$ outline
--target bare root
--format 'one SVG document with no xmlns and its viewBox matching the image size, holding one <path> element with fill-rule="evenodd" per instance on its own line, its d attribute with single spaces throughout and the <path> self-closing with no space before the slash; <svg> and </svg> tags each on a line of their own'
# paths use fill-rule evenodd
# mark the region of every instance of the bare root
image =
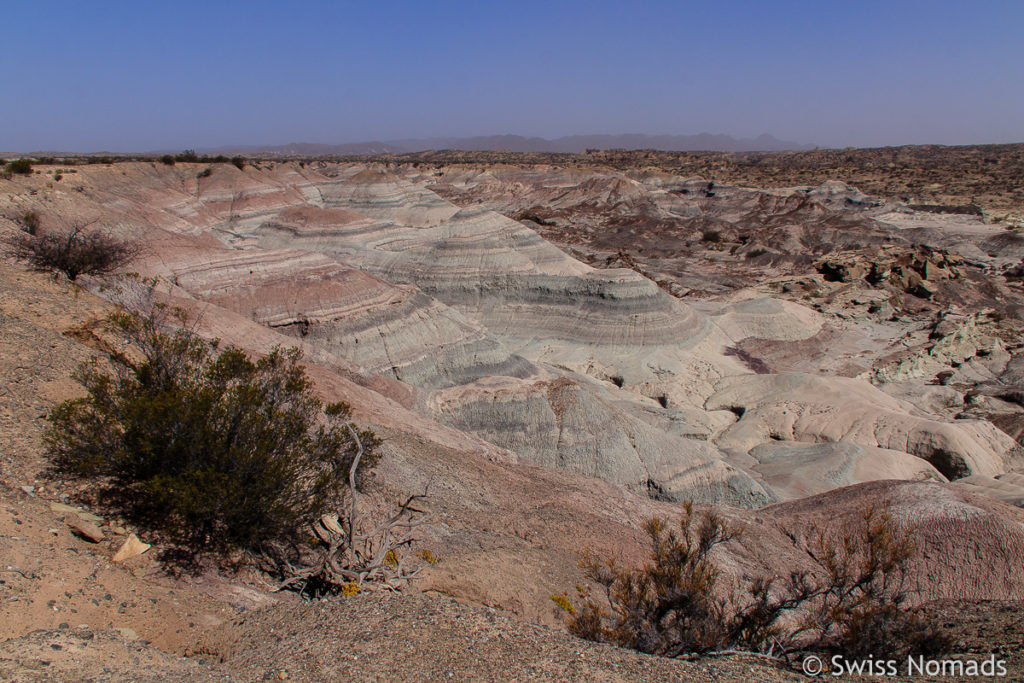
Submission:
<svg viewBox="0 0 1024 683">
<path fill-rule="evenodd" d="M 411 495 L 385 520 L 375 525 L 371 521 L 360 518 L 356 485 L 357 471 L 363 456 L 363 446 L 358 432 L 349 423 L 348 429 L 358 448 L 349 471 L 348 504 L 338 506 L 341 512 L 324 515 L 310 526 L 317 542 L 310 551 L 288 553 L 283 547 L 269 547 L 264 557 L 274 564 L 273 573 L 281 578 L 275 590 L 291 590 L 312 598 L 333 594 L 351 594 L 366 590 L 403 590 L 419 573 L 423 565 L 411 566 L 407 550 L 415 540 L 415 531 L 430 521 L 430 514 L 416 506 L 417 502 L 426 498 L 427 493 Z"/>
</svg>

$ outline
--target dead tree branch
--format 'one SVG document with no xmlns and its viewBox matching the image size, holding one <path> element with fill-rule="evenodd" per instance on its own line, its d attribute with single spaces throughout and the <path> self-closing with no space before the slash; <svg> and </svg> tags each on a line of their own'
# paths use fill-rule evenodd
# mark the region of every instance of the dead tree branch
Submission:
<svg viewBox="0 0 1024 683">
<path fill-rule="evenodd" d="M 429 512 L 417 506 L 417 502 L 427 497 L 428 491 L 408 496 L 391 515 L 377 525 L 370 526 L 371 522 L 360 517 L 356 484 L 358 470 L 365 450 L 358 432 L 349 422 L 344 426 L 355 443 L 356 453 L 348 472 L 347 505 L 339 505 L 339 511 L 347 509 L 347 514 L 337 513 L 324 515 L 311 525 L 311 530 L 318 542 L 312 552 L 296 561 L 289 560 L 279 547 L 271 553 L 277 560 L 276 571 L 282 578 L 275 590 L 292 590 L 311 598 L 331 594 L 350 594 L 365 590 L 402 590 L 418 575 L 423 566 L 409 566 L 409 554 L 404 552 L 415 540 L 415 531 L 430 521 Z"/>
</svg>

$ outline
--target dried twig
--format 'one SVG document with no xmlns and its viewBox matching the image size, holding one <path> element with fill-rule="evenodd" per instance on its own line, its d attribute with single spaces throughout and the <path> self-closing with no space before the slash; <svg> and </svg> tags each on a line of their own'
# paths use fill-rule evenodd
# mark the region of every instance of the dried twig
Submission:
<svg viewBox="0 0 1024 683">
<path fill-rule="evenodd" d="M 6 569 L 0 569 L 0 573 L 16 573 L 27 579 L 35 579 L 36 575 L 32 572 L 27 573 L 20 569 L 14 567 Z"/>
<path fill-rule="evenodd" d="M 292 589 L 309 596 L 316 596 L 348 590 L 370 588 L 400 590 L 417 576 L 421 568 L 407 566 L 405 554 L 400 551 L 413 543 L 415 530 L 430 521 L 427 511 L 416 506 L 416 502 L 426 497 L 428 491 L 408 496 L 389 517 L 366 532 L 362 532 L 363 522 L 360 518 L 356 485 L 357 473 L 364 454 L 364 447 L 357 431 L 350 422 L 345 425 L 356 446 L 356 453 L 348 472 L 348 496 L 347 514 L 325 515 L 311 525 L 311 530 L 320 542 L 315 559 L 294 563 L 279 549 L 275 552 L 277 573 L 283 577 L 276 590 Z"/>
</svg>

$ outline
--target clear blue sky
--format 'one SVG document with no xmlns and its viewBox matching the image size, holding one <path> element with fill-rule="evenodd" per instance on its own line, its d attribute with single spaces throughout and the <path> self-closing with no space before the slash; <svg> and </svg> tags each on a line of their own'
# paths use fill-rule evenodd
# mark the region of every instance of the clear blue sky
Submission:
<svg viewBox="0 0 1024 683">
<path fill-rule="evenodd" d="M 0 150 L 128 151 L 296 142 L 340 143 L 413 137 L 518 134 L 548 137 L 594 133 L 694 134 L 705 131 L 749 138 L 767 132 L 784 139 L 827 146 L 1024 141 L 1024 2 L 1017 0 L 871 0 L 648 2 L 507 2 L 426 0 L 405 2 L 284 1 L 66 1 L 0 0 Z"/>
</svg>

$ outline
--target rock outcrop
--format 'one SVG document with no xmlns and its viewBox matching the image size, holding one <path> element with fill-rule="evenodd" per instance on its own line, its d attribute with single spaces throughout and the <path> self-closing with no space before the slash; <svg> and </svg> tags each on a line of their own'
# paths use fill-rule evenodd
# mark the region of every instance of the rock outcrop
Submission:
<svg viewBox="0 0 1024 683">
<path fill-rule="evenodd" d="M 720 447 L 747 450 L 767 441 L 844 442 L 904 452 L 925 459 L 950 480 L 977 474 L 993 476 L 1005 472 L 1009 466 L 1018 464 L 1019 448 L 1013 440 L 987 422 L 966 420 L 951 424 L 915 415 L 914 408 L 884 393 L 864 381 L 844 378 L 823 378 L 797 374 L 735 376 L 723 380 L 705 406 L 710 410 L 730 410 L 738 415 L 738 421 L 723 432 L 718 441 Z"/>
</svg>

